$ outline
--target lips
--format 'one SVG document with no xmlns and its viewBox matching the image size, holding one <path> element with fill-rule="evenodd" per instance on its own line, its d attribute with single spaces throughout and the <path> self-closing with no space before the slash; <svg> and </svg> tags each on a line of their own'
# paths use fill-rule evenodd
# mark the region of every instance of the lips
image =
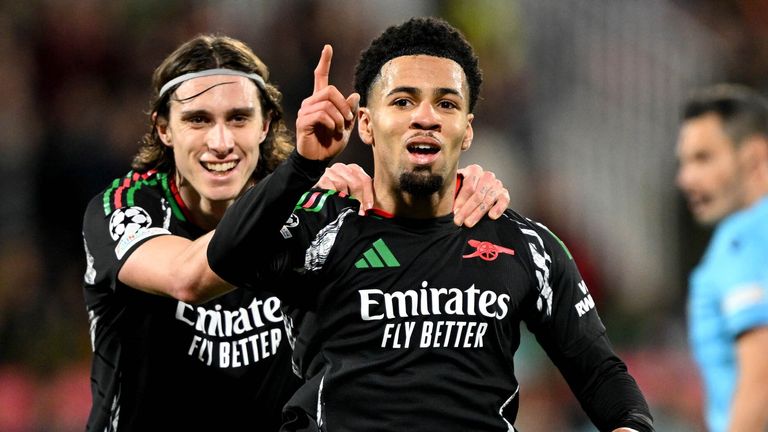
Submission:
<svg viewBox="0 0 768 432">
<path fill-rule="evenodd" d="M 705 194 L 697 193 L 690 193 L 686 196 L 689 209 L 693 212 L 696 213 L 700 212 L 710 204 L 712 200 L 711 196 Z"/>
<path fill-rule="evenodd" d="M 418 135 L 408 139 L 406 142 L 406 150 L 408 151 L 411 161 L 417 165 L 424 165 L 431 164 L 436 159 L 438 154 L 441 150 L 441 144 L 439 140 L 430 135 Z"/>
<path fill-rule="evenodd" d="M 436 145 L 424 144 L 410 144 L 406 147 L 408 151 L 413 154 L 435 154 L 440 151 L 440 147 Z"/>
</svg>

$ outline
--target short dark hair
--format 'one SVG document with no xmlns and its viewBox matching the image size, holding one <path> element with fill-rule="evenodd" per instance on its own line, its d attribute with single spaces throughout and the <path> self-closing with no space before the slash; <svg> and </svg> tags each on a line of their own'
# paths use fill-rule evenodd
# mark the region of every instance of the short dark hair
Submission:
<svg viewBox="0 0 768 432">
<path fill-rule="evenodd" d="M 201 34 L 182 44 L 157 67 L 153 75 L 153 94 L 150 104 L 150 115 L 155 114 L 160 118 L 168 118 L 172 96 L 179 84 L 160 95 L 159 90 L 169 81 L 184 74 L 217 68 L 224 68 L 261 75 L 265 82 L 264 89 L 258 92 L 264 117 L 271 120 L 267 136 L 261 144 L 258 164 L 252 176 L 253 180 L 260 180 L 273 171 L 289 155 L 293 148 L 293 138 L 285 123 L 281 103 L 282 95 L 276 87 L 269 82 L 269 69 L 252 51 L 244 42 L 226 36 L 214 34 Z M 172 172 L 175 168 L 173 150 L 163 144 L 156 131 L 156 120 L 150 119 L 149 129 L 143 138 L 139 149 L 132 163 L 132 168 L 140 172 L 155 169 L 164 172 Z"/>
<path fill-rule="evenodd" d="M 768 101 L 756 91 L 743 85 L 723 83 L 701 89 L 693 93 L 684 105 L 682 114 L 683 122 L 709 114 L 714 114 L 720 117 L 723 123 L 725 132 L 732 141 L 737 145 L 750 136 L 757 134 L 768 137 Z"/>
<path fill-rule="evenodd" d="M 368 94 L 383 65 L 394 58 L 412 55 L 426 55 L 450 59 L 459 64 L 465 73 L 469 88 L 469 112 L 473 111 L 477 101 L 482 80 L 482 74 L 474 50 L 464 37 L 457 29 L 441 19 L 433 17 L 418 17 L 409 20 L 402 24 L 387 28 L 380 36 L 373 40 L 368 48 L 362 52 L 355 71 L 354 88 L 361 95 L 360 106 L 366 106 Z"/>
</svg>

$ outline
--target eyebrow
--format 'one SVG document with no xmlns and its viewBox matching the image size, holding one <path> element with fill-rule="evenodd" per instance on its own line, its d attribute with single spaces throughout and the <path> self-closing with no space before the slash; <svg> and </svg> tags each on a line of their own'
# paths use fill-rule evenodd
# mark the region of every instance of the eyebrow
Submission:
<svg viewBox="0 0 768 432">
<path fill-rule="evenodd" d="M 226 111 L 225 116 L 230 117 L 236 115 L 243 115 L 252 116 L 255 112 L 255 108 L 251 107 L 237 107 Z M 196 109 L 192 110 L 182 110 L 180 113 L 181 118 L 189 118 L 197 116 L 204 116 L 211 115 L 210 111 L 203 109 Z"/>
<path fill-rule="evenodd" d="M 234 108 L 230 110 L 227 111 L 227 116 L 240 115 L 242 115 L 253 116 L 255 112 L 256 111 L 254 107 L 240 107 L 238 108 Z"/>
<path fill-rule="evenodd" d="M 387 95 L 388 96 L 401 92 L 414 95 L 421 95 L 422 91 L 416 87 L 406 86 L 399 86 L 391 90 Z M 464 99 L 463 95 L 457 90 L 453 88 L 441 87 L 434 90 L 433 94 L 437 97 L 441 97 L 447 95 L 454 95 L 462 99 Z"/>
</svg>

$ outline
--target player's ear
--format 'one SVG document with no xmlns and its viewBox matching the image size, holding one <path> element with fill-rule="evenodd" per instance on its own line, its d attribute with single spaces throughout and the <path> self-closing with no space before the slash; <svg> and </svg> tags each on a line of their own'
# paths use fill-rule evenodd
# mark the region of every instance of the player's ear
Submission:
<svg viewBox="0 0 768 432">
<path fill-rule="evenodd" d="M 761 156 L 762 151 L 765 147 L 765 139 L 757 134 L 744 139 L 737 145 L 735 147 L 736 154 L 739 159 L 743 171 L 750 172 L 760 169 L 760 165 L 766 162 L 765 156 Z"/>
<path fill-rule="evenodd" d="M 464 138 L 462 142 L 461 147 L 462 151 L 468 150 L 471 146 L 473 138 L 473 132 L 472 121 L 475 115 L 471 114 L 468 114 L 468 121 Z"/>
<path fill-rule="evenodd" d="M 271 122 L 271 118 L 272 117 L 268 116 L 263 120 L 263 126 L 261 132 L 261 136 L 259 140 L 260 144 L 264 142 L 264 141 L 268 135 Z"/>
<path fill-rule="evenodd" d="M 371 115 L 370 110 L 366 107 L 360 107 L 358 110 L 358 132 L 359 136 L 363 143 L 370 145 L 373 145 L 374 141 L 373 132 L 371 122 Z"/>
<path fill-rule="evenodd" d="M 161 141 L 167 146 L 172 147 L 171 131 L 168 126 L 169 124 L 167 119 L 163 116 L 158 116 L 157 111 L 152 114 L 152 119 L 154 126 Z"/>
</svg>

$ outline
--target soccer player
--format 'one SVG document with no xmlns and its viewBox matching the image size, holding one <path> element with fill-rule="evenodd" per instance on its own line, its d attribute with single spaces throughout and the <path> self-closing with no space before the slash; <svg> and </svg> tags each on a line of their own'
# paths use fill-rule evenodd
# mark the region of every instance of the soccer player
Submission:
<svg viewBox="0 0 768 432">
<path fill-rule="evenodd" d="M 707 251 L 691 275 L 688 302 L 689 340 L 703 379 L 706 398 L 706 418 L 709 429 L 714 432 L 765 431 L 768 427 L 768 267 L 768 102 L 753 90 L 742 86 L 721 84 L 698 91 L 685 103 L 677 147 L 678 169 L 677 184 L 685 195 L 694 218 L 704 226 L 715 226 Z"/>
<path fill-rule="evenodd" d="M 452 213 L 459 155 L 472 144 L 474 111 L 482 78 L 474 52 L 461 34 L 444 21 L 432 18 L 415 18 L 386 30 L 362 54 L 355 73 L 355 92 L 346 98 L 327 81 L 333 51 L 326 45 L 316 70 L 314 93 L 303 102 L 297 121 L 297 149 L 282 166 L 228 209 L 208 247 L 209 263 L 218 275 L 241 286 L 255 286 L 260 278 L 279 280 L 295 371 L 306 381 L 286 405 L 284 430 L 321 431 L 512 431 L 517 412 L 519 389 L 514 373 L 514 354 L 520 343 L 520 322 L 525 322 L 562 373 L 590 418 L 601 431 L 653 431 L 651 416 L 644 397 L 622 361 L 613 352 L 592 299 L 567 249 L 546 228 L 507 209 L 498 221 L 485 218 L 472 228 L 454 226 Z M 349 114 L 359 101 L 358 134 L 373 150 L 375 204 L 366 217 L 358 216 L 358 203 L 332 191 L 316 190 L 306 193 L 330 158 L 342 151 L 355 121 Z"/>
<path fill-rule="evenodd" d="M 279 165 L 294 147 L 285 125 L 280 104 L 281 93 L 270 83 L 267 68 L 244 43 L 224 36 L 200 35 L 182 45 L 161 63 L 154 73 L 150 129 L 133 162 L 133 170 L 112 183 L 92 200 L 86 211 L 83 230 L 88 266 L 85 276 L 84 292 L 93 343 L 92 388 L 93 403 L 87 430 L 99 431 L 202 430 L 230 431 L 241 430 L 278 431 L 282 406 L 300 382 L 290 371 L 290 349 L 286 342 L 279 300 L 268 292 L 237 289 L 218 278 L 208 267 L 205 252 L 213 230 L 228 206 L 245 190 Z M 464 193 L 466 222 L 487 211 L 504 209 L 509 202 L 508 194 L 493 177 L 475 167 L 466 175 L 476 180 Z M 358 167 L 335 166 L 321 182 L 362 198 L 363 203 L 373 199 L 370 180 Z"/>
</svg>

